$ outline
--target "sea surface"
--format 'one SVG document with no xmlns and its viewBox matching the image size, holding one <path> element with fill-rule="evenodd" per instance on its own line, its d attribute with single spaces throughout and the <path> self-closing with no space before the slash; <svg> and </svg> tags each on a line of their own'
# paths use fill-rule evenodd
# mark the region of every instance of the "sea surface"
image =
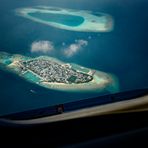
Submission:
<svg viewBox="0 0 148 148">
<path fill-rule="evenodd" d="M 28 1 L 24 0 L 0 0 L 0 51 L 3 51 L 14 54 L 20 54 L 33 57 L 43 55 L 48 55 L 59 59 L 65 62 L 75 63 L 87 67 L 110 73 L 116 76 L 119 82 L 119 92 L 136 89 L 148 88 L 148 39 L 147 35 L 148 19 L 148 0 L 92 0 L 94 1 L 87 0 L 32 0 Z M 60 104 L 93 97 L 111 93 L 112 92 L 92 93 L 73 93 L 50 90 L 28 82 L 14 74 L 1 70 L 0 71 L 0 115 L 2 115 L 34 109 Z M 15 9 L 25 7 L 39 6 L 38 5 L 59 7 L 64 8 L 83 10 L 89 10 L 94 12 L 101 12 L 106 13 L 112 16 L 114 20 L 114 29 L 110 32 L 99 33 L 79 32 L 68 31 L 52 27 L 39 23 L 30 20 L 16 15 L 15 13 Z M 53 42 L 55 51 L 47 54 L 43 53 L 31 53 L 31 47 L 32 43 L 38 41 L 48 41 Z M 62 52 L 63 49 L 68 47 L 78 40 L 82 40 L 87 41 L 87 46 L 85 46 L 76 54 L 70 57 L 66 57 Z"/>
</svg>

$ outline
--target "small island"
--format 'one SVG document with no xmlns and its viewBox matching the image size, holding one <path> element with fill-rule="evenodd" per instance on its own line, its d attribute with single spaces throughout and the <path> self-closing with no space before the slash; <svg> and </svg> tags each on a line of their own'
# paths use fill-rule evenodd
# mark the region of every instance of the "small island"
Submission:
<svg viewBox="0 0 148 148">
<path fill-rule="evenodd" d="M 113 91 L 117 91 L 118 87 L 116 78 L 113 75 L 87 68 L 81 66 L 73 63 L 65 63 L 55 58 L 46 56 L 42 56 L 36 57 L 34 58 L 16 54 L 11 54 L 4 52 L 0 52 L 0 68 L 3 70 L 8 70 L 15 73 L 28 81 L 47 88 L 57 90 L 65 91 L 84 92 L 89 92 L 96 91 L 98 92 L 104 90 Z"/>
<path fill-rule="evenodd" d="M 64 8 L 57 7 L 39 6 L 35 6 L 33 7 L 19 8 L 15 10 L 16 14 L 18 15 L 36 22 L 61 29 L 69 30 L 71 31 L 90 32 L 108 32 L 113 30 L 114 23 L 113 19 L 111 15 L 99 12 L 94 12 L 86 10 L 79 10 Z"/>
</svg>

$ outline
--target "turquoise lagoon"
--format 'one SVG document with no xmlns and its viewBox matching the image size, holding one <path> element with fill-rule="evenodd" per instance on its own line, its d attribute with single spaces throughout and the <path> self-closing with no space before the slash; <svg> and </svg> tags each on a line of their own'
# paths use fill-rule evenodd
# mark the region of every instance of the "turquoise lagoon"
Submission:
<svg viewBox="0 0 148 148">
<path fill-rule="evenodd" d="M 23 17 L 30 19 L 30 20 L 38 22 L 44 24 L 58 28 L 72 31 L 89 32 L 108 32 L 112 30 L 114 25 L 112 16 L 111 15 L 99 12 L 93 14 L 93 12 L 85 10 L 80 10 L 64 8 L 57 7 L 37 6 L 36 7 L 20 8 L 16 9 L 16 14 Z"/>
</svg>

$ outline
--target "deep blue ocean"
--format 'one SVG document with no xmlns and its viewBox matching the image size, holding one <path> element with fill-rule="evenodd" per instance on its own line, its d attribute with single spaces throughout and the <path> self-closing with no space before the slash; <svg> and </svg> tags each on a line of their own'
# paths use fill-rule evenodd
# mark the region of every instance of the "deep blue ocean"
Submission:
<svg viewBox="0 0 148 148">
<path fill-rule="evenodd" d="M 114 74 L 119 79 L 119 91 L 123 91 L 144 88 L 148 88 L 148 37 L 147 33 L 148 27 L 148 0 L 73 0 L 29 0 L 31 1 L 23 0 L 0 0 L 0 51 L 5 51 L 14 54 L 20 54 L 28 56 L 39 56 L 39 54 L 34 54 L 30 52 L 30 45 L 35 41 L 45 40 L 52 41 L 56 47 L 56 51 L 50 55 L 66 62 L 70 62 L 79 64 L 83 66 Z M 23 111 L 33 109 L 45 107 L 57 104 L 79 100 L 106 94 L 110 92 L 100 93 L 72 93 L 56 91 L 47 89 L 28 82 L 19 77 L 14 74 L 0 70 L 0 115 Z M 103 12 L 111 15 L 114 20 L 114 27 L 113 31 L 104 33 L 98 33 L 76 32 L 64 30 L 52 27 L 26 19 L 15 14 L 15 9 L 18 8 L 31 6 L 38 6 L 36 5 L 53 6 L 82 10 L 89 10 L 95 12 Z M 67 45 L 71 44 L 77 39 L 82 39 L 88 41 L 88 46 L 86 47 L 73 57 L 67 58 L 59 54 L 63 43 Z M 32 89 L 35 93 L 31 92 Z"/>
</svg>

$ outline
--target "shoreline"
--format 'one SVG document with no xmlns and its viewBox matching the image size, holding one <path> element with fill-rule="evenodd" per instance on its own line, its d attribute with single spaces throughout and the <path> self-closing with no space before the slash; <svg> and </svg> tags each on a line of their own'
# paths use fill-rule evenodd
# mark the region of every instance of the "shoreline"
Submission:
<svg viewBox="0 0 148 148">
<path fill-rule="evenodd" d="M 68 30 L 72 31 L 89 32 L 109 32 L 113 30 L 114 23 L 111 15 L 99 12 L 98 11 L 98 16 L 97 14 L 93 14 L 93 12 L 86 10 L 79 10 L 64 8 L 41 6 L 35 6 L 37 7 L 33 7 L 19 8 L 15 10 L 16 14 L 23 17 L 39 23 L 51 26 L 56 28 Z M 50 21 L 50 18 L 49 21 L 42 18 L 36 17 L 29 15 L 31 13 L 39 13 L 44 14 L 42 13 L 49 14 L 58 14 L 78 16 L 83 18 L 84 20 L 84 22 L 77 26 L 70 26 L 65 24 L 65 25 L 59 22 Z"/>
<path fill-rule="evenodd" d="M 75 64 L 77 66 L 73 67 L 74 63 L 65 63 L 62 61 L 58 59 L 51 57 L 46 56 L 42 56 L 34 58 L 24 56 L 16 54 L 13 55 L 5 54 L 4 53 L 0 52 L 0 55 L 3 59 L 0 60 L 0 65 L 4 65 L 1 68 L 1 69 L 6 68 L 7 70 L 12 72 L 18 75 L 24 79 L 28 81 L 36 84 L 45 88 L 50 89 L 62 91 L 75 92 L 101 92 L 105 90 L 109 91 L 110 92 L 118 92 L 118 81 L 116 77 L 111 74 L 88 68 Z M 78 72 L 82 72 L 84 74 L 88 74 L 92 72 L 93 71 L 95 71 L 94 75 L 93 73 L 93 78 L 91 81 L 82 83 L 69 83 L 71 84 L 52 82 L 47 82 L 43 81 L 41 77 L 35 73 L 31 71 L 28 70 L 24 73 L 21 72 L 19 68 L 19 64 L 18 64 L 23 58 L 23 62 L 24 61 L 36 59 L 46 59 L 57 63 L 61 65 L 66 64 L 64 65 L 68 65 L 72 68 Z M 11 56 L 11 63 L 7 65 L 2 61 L 6 60 L 10 60 L 9 59 Z M 28 72 L 28 75 L 25 75 L 26 72 Z M 3 56 L 3 54 L 4 54 L 4 57 Z"/>
</svg>

